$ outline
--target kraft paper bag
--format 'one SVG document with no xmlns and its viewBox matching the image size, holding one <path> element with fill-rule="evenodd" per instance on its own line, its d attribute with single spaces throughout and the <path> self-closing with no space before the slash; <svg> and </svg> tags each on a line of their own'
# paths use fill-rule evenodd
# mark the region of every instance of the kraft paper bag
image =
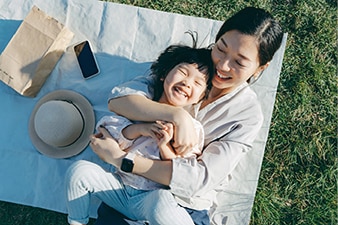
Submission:
<svg viewBox="0 0 338 225">
<path fill-rule="evenodd" d="M 6 84 L 22 95 L 30 97 L 35 97 L 41 88 L 59 60 L 65 51 L 74 34 L 62 24 L 55 19 L 43 12 L 38 7 L 34 6 L 22 23 L 0 56 L 0 79 Z"/>
</svg>

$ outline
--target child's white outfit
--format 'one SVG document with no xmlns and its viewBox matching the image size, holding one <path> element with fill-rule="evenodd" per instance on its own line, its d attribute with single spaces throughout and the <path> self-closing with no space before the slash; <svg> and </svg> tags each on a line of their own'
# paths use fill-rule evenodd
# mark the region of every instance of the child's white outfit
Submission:
<svg viewBox="0 0 338 225">
<path fill-rule="evenodd" d="M 122 131 L 125 127 L 129 126 L 132 122 L 126 118 L 121 116 L 113 115 L 111 116 L 105 116 L 97 123 L 97 127 L 101 125 L 105 127 L 117 142 L 122 149 L 127 149 L 128 147 L 128 152 L 135 153 L 136 155 L 140 155 L 146 158 L 161 160 L 160 158 L 159 149 L 156 140 L 150 137 L 146 137 L 142 136 L 134 140 L 129 140 L 123 136 Z M 136 189 L 147 190 L 152 190 L 160 188 L 168 188 L 165 186 L 138 175 L 131 173 L 127 173 L 122 171 L 118 169 L 116 173 L 121 177 L 124 184 L 132 187 Z M 199 143 L 195 146 L 188 152 L 183 155 L 184 158 L 191 157 L 195 157 L 202 154 L 204 135 L 202 124 L 193 118 L 194 126 L 193 130 L 197 132 Z"/>
</svg>

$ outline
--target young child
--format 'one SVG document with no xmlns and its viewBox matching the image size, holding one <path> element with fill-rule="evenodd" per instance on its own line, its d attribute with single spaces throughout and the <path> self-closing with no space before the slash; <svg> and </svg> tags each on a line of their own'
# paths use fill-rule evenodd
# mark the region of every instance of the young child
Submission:
<svg viewBox="0 0 338 225">
<path fill-rule="evenodd" d="M 187 107 L 199 102 L 206 94 L 209 74 L 212 74 L 212 63 L 210 59 L 210 51 L 206 49 L 199 49 L 176 45 L 168 47 L 159 57 L 157 61 L 151 67 L 152 74 L 156 77 L 156 84 L 154 88 L 155 95 L 154 99 L 163 104 L 168 104 L 179 107 Z M 112 116 L 105 116 L 98 122 L 97 126 L 105 127 L 117 142 L 122 149 L 132 154 L 138 154 L 147 158 L 163 160 L 169 160 L 176 157 L 195 157 L 201 154 L 203 146 L 204 134 L 202 126 L 197 120 L 194 120 L 194 126 L 191 131 L 197 133 L 200 143 L 181 155 L 177 155 L 171 143 L 173 137 L 174 129 L 173 124 L 165 121 L 157 121 L 154 123 L 133 123 L 125 117 L 114 115 Z M 148 190 L 166 187 L 162 185 L 140 176 L 118 170 L 117 173 L 122 179 L 123 183 L 137 189 Z"/>
<path fill-rule="evenodd" d="M 146 215 L 135 215 L 131 214 L 130 205 L 137 207 L 132 202 L 135 198 L 138 204 L 143 201 L 138 198 L 147 198 L 147 192 L 158 189 L 168 189 L 168 187 L 131 173 L 132 168 L 123 169 L 123 165 L 114 172 L 109 174 L 97 165 L 87 166 L 94 163 L 82 161 L 74 163 L 67 172 L 68 222 L 71 224 L 86 224 L 88 221 L 88 208 L 91 194 L 96 196 L 108 205 L 114 208 L 132 219 L 139 220 L 149 220 Z M 158 58 L 151 67 L 152 74 L 156 79 L 156 84 L 154 87 L 154 100 L 164 104 L 169 104 L 178 107 L 188 107 L 198 102 L 206 96 L 209 84 L 209 80 L 213 73 L 213 64 L 211 58 L 211 51 L 208 49 L 199 49 L 186 46 L 174 45 L 167 48 Z M 190 151 L 181 155 L 177 155 L 171 143 L 173 138 L 174 128 L 173 124 L 162 121 L 158 121 L 151 123 L 134 123 L 123 117 L 115 115 L 103 117 L 98 123 L 96 127 L 105 127 L 118 143 L 121 149 L 127 152 L 129 157 L 133 157 L 138 154 L 148 158 L 162 160 L 169 160 L 176 157 L 195 157 L 201 154 L 203 146 L 204 133 L 201 124 L 195 120 L 195 127 L 191 128 L 192 132 L 197 132 L 199 137 L 200 143 Z M 186 212 L 182 212 L 182 220 L 187 219 L 187 224 L 191 223 L 191 218 Z M 94 169 L 98 176 L 86 175 L 94 172 Z M 141 207 L 147 207 L 145 203 Z M 128 198 L 124 199 L 127 194 Z"/>
</svg>

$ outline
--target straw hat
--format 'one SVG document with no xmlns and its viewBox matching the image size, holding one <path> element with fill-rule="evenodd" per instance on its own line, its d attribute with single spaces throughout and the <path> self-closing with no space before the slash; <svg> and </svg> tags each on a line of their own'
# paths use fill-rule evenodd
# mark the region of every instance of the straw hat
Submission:
<svg viewBox="0 0 338 225">
<path fill-rule="evenodd" d="M 32 112 L 29 123 L 29 132 L 32 142 L 39 152 L 53 158 L 67 158 L 78 154 L 85 149 L 89 142 L 89 136 L 94 132 L 95 120 L 93 109 L 88 100 L 81 95 L 73 91 L 67 90 L 58 90 L 50 93 L 41 98 L 37 103 Z"/>
</svg>

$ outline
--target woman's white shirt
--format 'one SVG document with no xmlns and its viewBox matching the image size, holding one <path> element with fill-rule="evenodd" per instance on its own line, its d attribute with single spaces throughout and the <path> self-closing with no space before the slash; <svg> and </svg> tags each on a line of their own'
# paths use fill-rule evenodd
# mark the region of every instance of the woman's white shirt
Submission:
<svg viewBox="0 0 338 225">
<path fill-rule="evenodd" d="M 204 143 L 205 147 L 201 156 L 197 158 L 179 158 L 173 159 L 173 172 L 170 184 L 170 190 L 174 195 L 179 204 L 183 206 L 198 210 L 209 209 L 212 205 L 216 194 L 231 180 L 231 173 L 238 163 L 251 148 L 254 141 L 263 123 L 263 116 L 259 102 L 255 93 L 246 82 L 232 92 L 221 97 L 200 110 L 200 105 L 196 105 L 188 110 L 203 125 L 205 136 Z M 155 81 L 151 75 L 147 77 L 138 77 L 133 80 L 113 88 L 109 96 L 108 102 L 111 99 L 128 95 L 143 95 L 151 99 L 153 94 L 152 86 Z"/>
</svg>

